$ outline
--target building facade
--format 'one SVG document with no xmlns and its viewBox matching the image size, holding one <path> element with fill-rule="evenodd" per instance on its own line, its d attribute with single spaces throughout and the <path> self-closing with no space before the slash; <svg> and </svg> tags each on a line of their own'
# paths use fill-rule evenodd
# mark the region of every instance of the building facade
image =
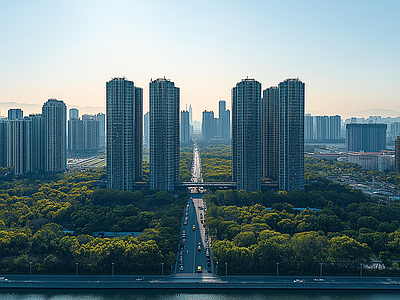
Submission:
<svg viewBox="0 0 400 300">
<path fill-rule="evenodd" d="M 215 123 L 214 112 L 212 111 L 208 111 L 204 110 L 202 114 L 202 136 L 203 140 L 210 140 L 214 138 L 215 137 L 216 121 Z"/>
<path fill-rule="evenodd" d="M 400 172 L 400 136 L 398 136 L 395 141 L 395 166 L 396 172 Z"/>
<path fill-rule="evenodd" d="M 142 176 L 142 149 L 143 145 L 142 134 L 143 134 L 142 125 L 143 92 L 141 88 L 135 87 L 133 82 L 123 78 L 114 78 L 106 83 L 106 122 L 107 130 L 106 134 L 107 138 L 107 187 L 116 189 L 127 190 L 133 190 L 135 181 L 140 180 Z M 139 133 L 140 138 L 136 138 Z"/>
<path fill-rule="evenodd" d="M 262 107 L 262 177 L 274 180 L 278 180 L 279 172 L 279 91 L 278 87 L 271 87 L 263 90 Z"/>
<path fill-rule="evenodd" d="M 261 188 L 261 96 L 261 83 L 253 79 L 247 78 L 236 84 L 232 91 L 232 173 L 233 181 L 237 181 L 237 189 L 243 189 L 249 191 L 254 191 Z"/>
<path fill-rule="evenodd" d="M 67 136 L 66 128 L 67 120 L 67 111 L 66 106 L 63 101 L 55 99 L 50 99 L 42 106 L 43 129 L 44 155 L 43 166 L 45 172 L 64 172 L 66 167 L 67 152 L 66 154 Z"/>
<path fill-rule="evenodd" d="M 378 152 L 382 150 L 386 150 L 386 136 L 387 124 L 369 124 L 351 123 L 346 125 L 346 145 L 348 151 L 353 151 L 357 152 L 361 151 L 368 152 Z"/>
<path fill-rule="evenodd" d="M 149 122 L 149 112 L 147 112 L 144 116 L 144 128 L 143 143 L 145 147 L 149 147 L 150 144 L 149 139 L 150 141 L 149 135 L 150 131 Z"/>
<path fill-rule="evenodd" d="M 181 111 L 181 116 L 180 135 L 180 142 L 183 143 L 188 143 L 190 140 L 190 130 L 189 115 L 189 111 L 183 110 L 185 111 Z"/>
<path fill-rule="evenodd" d="M 305 84 L 298 79 L 288 79 L 278 84 L 279 92 L 279 189 L 285 191 L 291 191 L 299 189 L 304 191 L 304 118 L 305 96 Z"/>
<path fill-rule="evenodd" d="M 150 188 L 168 191 L 173 191 L 175 188 L 175 182 L 179 182 L 179 170 L 180 158 L 179 122 L 180 100 L 180 92 L 179 88 L 175 86 L 174 82 L 164 78 L 159 78 L 150 82 Z"/>
<path fill-rule="evenodd" d="M 230 123 L 230 110 L 226 110 L 226 101 L 224 100 L 220 100 L 219 103 L 219 129 L 221 137 L 224 141 L 229 141 L 230 139 L 231 126 Z"/>
<path fill-rule="evenodd" d="M 98 121 L 99 125 L 98 124 L 99 128 L 99 147 L 104 147 L 106 144 L 105 124 L 105 114 L 103 113 L 98 113 L 96 116 L 96 120 Z"/>
<path fill-rule="evenodd" d="M 7 136 L 8 119 L 4 118 L 1 118 L 0 121 L 0 167 L 5 168 L 7 167 Z"/>
</svg>

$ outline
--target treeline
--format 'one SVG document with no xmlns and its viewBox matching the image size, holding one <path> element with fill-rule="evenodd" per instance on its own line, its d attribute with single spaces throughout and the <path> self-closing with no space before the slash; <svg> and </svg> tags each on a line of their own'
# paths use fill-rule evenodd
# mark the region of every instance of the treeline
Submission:
<svg viewBox="0 0 400 300">
<path fill-rule="evenodd" d="M 191 177 L 191 172 L 193 160 L 193 147 L 181 147 L 180 150 L 180 181 L 182 182 L 186 182 L 190 181 Z"/>
<path fill-rule="evenodd" d="M 364 169 L 359 165 L 354 163 L 346 162 L 342 162 L 335 160 L 326 160 L 318 158 L 305 157 L 305 179 L 311 181 L 316 176 L 332 176 L 349 175 L 353 179 L 360 181 L 370 181 L 374 180 L 382 182 L 388 182 L 396 185 L 398 180 L 400 181 L 400 174 L 396 172 L 382 171 L 372 171 Z"/>
<path fill-rule="evenodd" d="M 200 152 L 203 182 L 225 182 L 232 181 L 231 149 L 231 145 L 219 144 L 208 144 L 207 143 L 199 145 Z"/>
<path fill-rule="evenodd" d="M 229 274 L 273 274 L 276 270 L 276 262 L 282 274 L 304 274 L 317 275 L 319 271 L 319 264 L 323 263 L 327 275 L 359 274 L 360 264 L 372 266 L 372 259 L 381 259 L 386 267 L 398 269 L 399 265 L 396 261 L 400 259 L 400 201 L 383 203 L 377 199 L 366 197 L 358 190 L 336 184 L 324 178 L 315 178 L 316 182 L 308 185 L 306 191 L 282 192 L 275 194 L 271 192 L 259 192 L 250 193 L 243 191 L 218 191 L 214 194 L 206 194 L 206 200 L 208 205 L 206 225 L 213 236 L 212 251 L 214 259 L 221 266 L 228 262 Z M 384 273 L 372 268 L 368 272 Z"/>
<path fill-rule="evenodd" d="M 95 274 L 110 274 L 111 263 L 115 263 L 115 272 L 121 274 L 160 273 L 162 261 L 167 267 L 175 264 L 183 207 L 188 197 L 187 192 L 181 192 L 176 197 L 170 193 L 159 191 L 139 191 L 133 192 L 108 189 L 96 189 L 98 180 L 104 176 L 104 171 L 98 170 L 93 172 L 75 173 L 63 175 L 61 180 L 53 182 L 49 181 L 33 180 L 28 178 L 0 183 L 0 273 L 27 273 L 31 262 L 34 273 L 57 273 L 70 274 L 75 272 L 75 264 L 78 263 L 80 273 Z M 118 232 L 143 232 L 138 237 L 130 236 L 110 239 L 92 237 L 95 231 Z M 165 268 L 165 274 L 169 273 L 170 268 Z"/>
</svg>

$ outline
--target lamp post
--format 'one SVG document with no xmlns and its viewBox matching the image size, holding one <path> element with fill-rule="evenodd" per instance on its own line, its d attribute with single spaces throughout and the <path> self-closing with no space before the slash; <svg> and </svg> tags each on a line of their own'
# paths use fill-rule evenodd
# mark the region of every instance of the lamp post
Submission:
<svg viewBox="0 0 400 300">
<path fill-rule="evenodd" d="M 277 262 L 276 265 L 276 275 L 278 278 L 279 274 L 279 262 Z"/>
<path fill-rule="evenodd" d="M 218 276 L 218 260 L 216 263 L 216 273 Z"/>
<path fill-rule="evenodd" d="M 227 275 L 227 263 L 225 263 L 226 271 L 226 277 Z"/>
<path fill-rule="evenodd" d="M 114 276 L 114 263 L 112 263 L 112 276 Z"/>
<path fill-rule="evenodd" d="M 78 276 L 78 263 L 76 263 L 76 276 Z"/>
<path fill-rule="evenodd" d="M 163 276 L 164 263 L 161 263 L 162 269 L 162 278 Z"/>
<path fill-rule="evenodd" d="M 320 278 L 322 278 L 322 269 L 323 263 L 320 263 Z"/>
<path fill-rule="evenodd" d="M 362 277 L 362 271 L 363 267 L 362 263 L 360 263 L 360 277 Z"/>
<path fill-rule="evenodd" d="M 29 262 L 30 268 L 30 277 L 32 274 L 32 262 Z"/>
</svg>

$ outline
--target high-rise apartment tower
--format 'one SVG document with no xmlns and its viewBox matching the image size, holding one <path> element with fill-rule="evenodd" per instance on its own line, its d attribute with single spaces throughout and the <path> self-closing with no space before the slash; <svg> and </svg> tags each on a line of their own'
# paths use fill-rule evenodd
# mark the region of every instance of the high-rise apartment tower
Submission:
<svg viewBox="0 0 400 300">
<path fill-rule="evenodd" d="M 237 181 L 237 189 L 244 189 L 248 191 L 254 191 L 261 188 L 261 96 L 261 83 L 253 79 L 246 78 L 237 84 L 232 90 L 232 173 L 233 181 Z"/>
<path fill-rule="evenodd" d="M 134 190 L 134 181 L 142 179 L 142 151 L 143 143 L 142 136 L 143 132 L 142 125 L 143 92 L 141 88 L 135 87 L 133 82 L 123 78 L 114 78 L 106 83 L 106 100 L 107 154 L 107 187 L 124 190 Z"/>
<path fill-rule="evenodd" d="M 175 188 L 175 182 L 179 182 L 179 168 L 180 158 L 179 149 L 180 145 L 179 134 L 180 89 L 175 87 L 174 82 L 164 78 L 159 78 L 150 82 L 150 188 L 168 191 L 173 191 Z"/>
<path fill-rule="evenodd" d="M 304 118 L 305 96 L 305 84 L 298 79 L 288 79 L 278 84 L 279 92 L 279 181 L 279 190 L 290 191 L 299 189 L 304 191 Z"/>
<path fill-rule="evenodd" d="M 63 172 L 66 168 L 66 161 L 67 155 L 66 151 L 67 139 L 66 129 L 67 119 L 67 111 L 66 106 L 63 101 L 55 99 L 50 99 L 42 106 L 44 152 L 44 171 L 49 172 Z"/>
</svg>

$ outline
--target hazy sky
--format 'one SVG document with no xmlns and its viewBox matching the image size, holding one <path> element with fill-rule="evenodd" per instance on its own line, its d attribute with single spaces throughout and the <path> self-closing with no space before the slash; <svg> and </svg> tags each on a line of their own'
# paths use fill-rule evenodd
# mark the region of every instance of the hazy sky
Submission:
<svg viewBox="0 0 400 300">
<path fill-rule="evenodd" d="M 231 88 L 240 80 L 248 76 L 261 82 L 264 89 L 290 77 L 298 77 L 306 83 L 306 111 L 330 114 L 374 108 L 400 110 L 400 0 L 326 1 L 242 1 L 158 1 L 82 1 L 10 1 L 0 0 L 0 102 L 18 102 L 42 104 L 51 96 L 65 101 L 68 106 L 105 106 L 105 82 L 114 77 L 124 76 L 144 89 L 144 111 L 148 109 L 149 82 L 151 78 L 165 77 L 171 79 L 181 90 L 181 110 L 187 103 L 192 105 L 195 119 L 201 120 L 201 113 L 204 109 L 217 111 L 218 101 L 225 98 L 229 108 Z"/>
</svg>

